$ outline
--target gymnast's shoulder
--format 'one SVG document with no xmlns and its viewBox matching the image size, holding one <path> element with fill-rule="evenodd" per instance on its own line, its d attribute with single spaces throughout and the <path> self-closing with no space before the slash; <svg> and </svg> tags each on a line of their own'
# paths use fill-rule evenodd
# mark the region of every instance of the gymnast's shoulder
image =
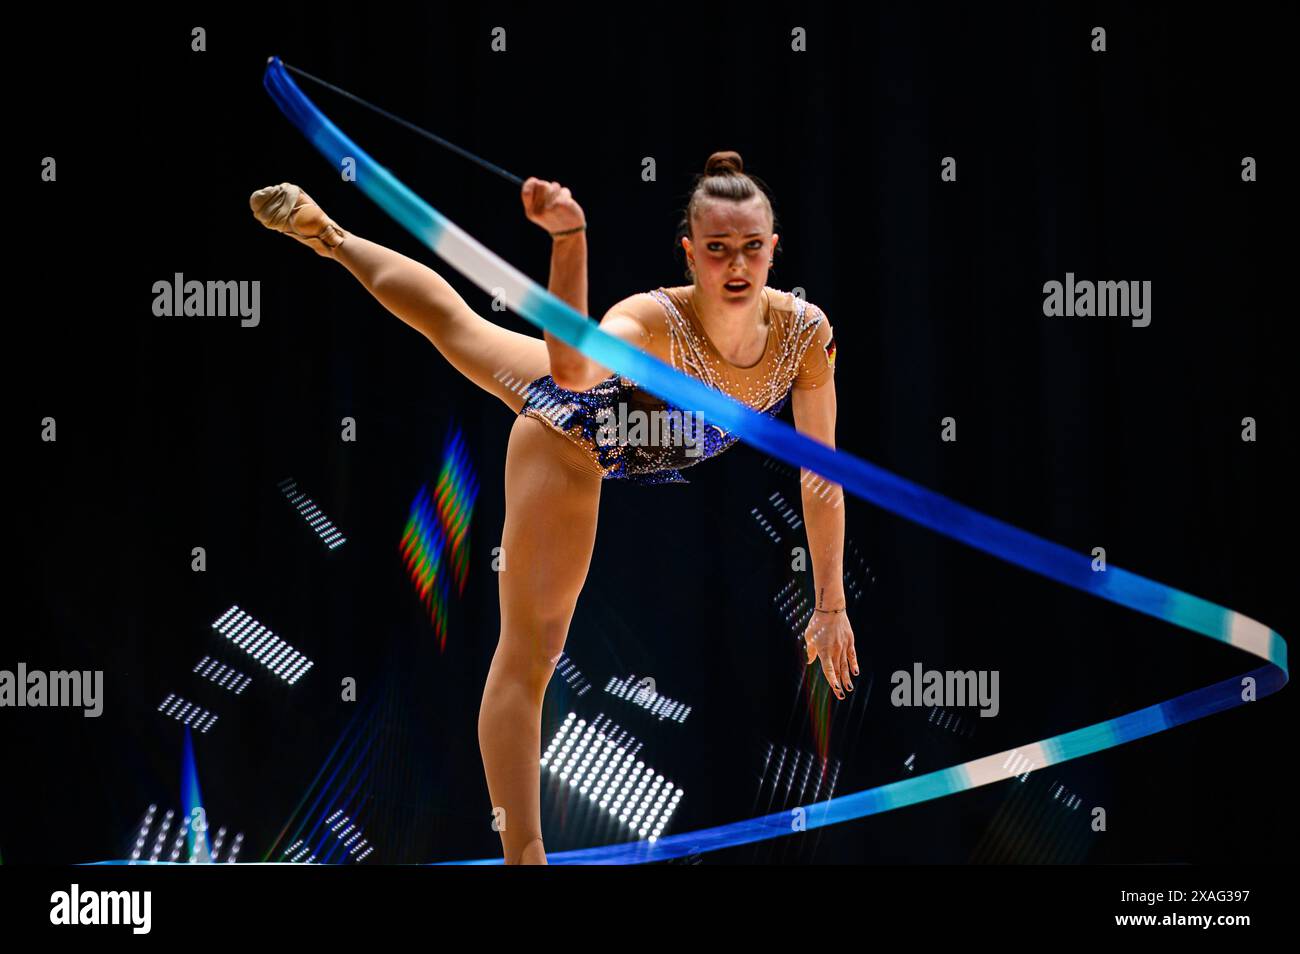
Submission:
<svg viewBox="0 0 1300 954">
<path fill-rule="evenodd" d="M 765 288 L 772 306 L 773 313 L 794 330 L 803 330 L 817 325 L 827 320 L 826 312 L 817 305 L 794 293 L 766 286 Z"/>
<path fill-rule="evenodd" d="M 667 316 L 666 308 L 655 294 L 647 291 L 631 295 L 610 306 L 601 322 L 602 326 L 609 320 L 625 321 L 630 320 L 641 328 L 643 335 L 643 346 L 650 346 L 650 350 L 654 350 L 653 343 L 666 340 L 665 327 Z M 668 288 L 655 291 L 672 292 Z"/>
<path fill-rule="evenodd" d="M 797 357 L 797 365 L 792 383 L 796 390 L 810 390 L 822 387 L 833 380 L 837 347 L 833 328 L 826 313 L 817 305 L 792 293 L 768 288 L 773 307 L 774 318 Z"/>
</svg>

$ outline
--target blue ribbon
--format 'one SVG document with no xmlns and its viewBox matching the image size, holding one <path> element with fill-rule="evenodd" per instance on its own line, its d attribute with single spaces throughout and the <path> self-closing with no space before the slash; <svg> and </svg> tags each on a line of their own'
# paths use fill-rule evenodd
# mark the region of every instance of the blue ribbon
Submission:
<svg viewBox="0 0 1300 954">
<path fill-rule="evenodd" d="M 749 444 L 795 466 L 802 467 L 895 514 L 1013 564 L 1092 595 L 1248 651 L 1268 661 L 1267 666 L 1129 714 L 1031 744 L 1036 768 L 1090 754 L 1277 692 L 1288 680 L 1286 643 L 1278 633 L 1223 606 L 1114 566 L 1094 572 L 1091 558 L 958 503 L 844 451 L 838 451 L 802 435 L 788 425 L 752 409 L 608 333 L 499 258 L 426 203 L 339 130 L 300 90 L 275 56 L 266 67 L 264 85 L 280 109 L 338 171 L 345 157 L 356 162 L 356 185 L 405 228 L 486 291 L 505 289 L 506 302 L 520 315 L 602 365 L 637 382 L 648 391 L 683 408 L 693 408 Z M 951 794 L 994 781 L 986 777 L 988 757 L 955 767 L 784 812 L 664 838 L 548 855 L 552 863 L 616 863 L 660 860 L 788 834 L 800 827 L 812 829 Z"/>
</svg>

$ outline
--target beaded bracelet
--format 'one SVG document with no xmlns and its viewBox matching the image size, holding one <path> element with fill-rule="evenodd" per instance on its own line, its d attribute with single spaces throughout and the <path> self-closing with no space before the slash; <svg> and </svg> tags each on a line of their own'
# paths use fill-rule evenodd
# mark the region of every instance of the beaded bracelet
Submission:
<svg viewBox="0 0 1300 954">
<path fill-rule="evenodd" d="M 576 233 L 581 231 L 585 231 L 587 227 L 585 223 L 577 227 L 571 229 L 555 232 L 548 233 L 553 237 L 559 237 Z"/>
</svg>

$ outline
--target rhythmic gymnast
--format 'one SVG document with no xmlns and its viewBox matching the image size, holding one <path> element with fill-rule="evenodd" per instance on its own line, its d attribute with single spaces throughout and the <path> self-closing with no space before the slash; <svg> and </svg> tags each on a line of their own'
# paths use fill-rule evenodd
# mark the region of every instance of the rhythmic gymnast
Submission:
<svg viewBox="0 0 1300 954">
<path fill-rule="evenodd" d="M 392 313 L 427 337 L 452 366 L 515 412 L 505 462 L 504 564 L 499 576 L 501 630 L 482 699 L 477 729 L 491 803 L 506 813 L 501 835 L 505 864 L 546 863 L 540 820 L 540 737 L 543 696 L 562 650 L 593 551 L 602 480 L 625 479 L 642 485 L 685 481 L 679 471 L 728 448 L 737 439 L 711 424 L 691 432 L 692 418 L 546 332 L 539 338 L 510 331 L 478 315 L 442 277 L 424 264 L 342 229 L 296 185 L 285 183 L 255 191 L 249 200 L 258 221 L 341 263 Z M 761 412 L 776 415 L 791 397 L 795 427 L 801 432 L 833 448 L 836 412 L 833 329 L 823 311 L 800 297 L 765 285 L 779 239 L 773 207 L 762 183 L 746 174 L 737 152 L 714 152 L 696 181 L 678 231 L 692 284 L 633 295 L 609 308 L 598 327 Z M 820 657 L 822 672 L 840 700 L 859 672 L 843 586 L 843 492 L 804 468 L 801 492 L 817 601 L 804 635 L 808 664 Z M 520 191 L 526 217 L 553 236 L 548 291 L 587 315 L 586 219 L 582 208 L 560 184 L 529 177 Z M 610 438 L 618 411 L 641 410 L 664 427 L 621 443 Z"/>
</svg>

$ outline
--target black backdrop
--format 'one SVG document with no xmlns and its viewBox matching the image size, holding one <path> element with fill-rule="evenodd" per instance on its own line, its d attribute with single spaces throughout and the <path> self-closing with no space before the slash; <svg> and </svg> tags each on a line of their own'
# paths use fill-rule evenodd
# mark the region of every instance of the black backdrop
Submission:
<svg viewBox="0 0 1300 954">
<path fill-rule="evenodd" d="M 1291 272 L 1274 237 L 1282 199 L 1280 31 L 1254 18 L 1197 20 L 1176 8 L 787 9 L 578 11 L 328 8 L 305 4 L 242 14 L 208 11 L 79 25 L 43 11 L 14 36 L 30 69 L 9 91 L 21 135 L 14 181 L 31 206 L 11 258 L 10 368 L 21 624 L 10 624 L 0 668 L 104 669 L 107 700 L 99 720 L 68 710 L 6 710 L 0 853 L 10 864 L 123 858 L 145 806 L 180 807 L 181 730 L 153 710 L 174 691 L 221 711 L 221 722 L 195 745 L 208 815 L 245 833 L 250 860 L 277 842 L 360 705 L 338 701 L 340 679 L 352 675 L 380 714 L 361 721 L 383 754 L 353 802 L 380 861 L 421 862 L 497 854 L 474 725 L 499 618 L 489 550 L 499 542 L 508 411 L 464 380 L 340 268 L 257 226 L 246 205 L 251 190 L 285 179 L 303 184 L 344 227 L 431 263 L 478 309 L 516 330 L 540 333 L 449 270 L 335 174 L 278 112 L 260 84 L 267 55 L 280 56 L 514 171 L 568 184 L 589 215 L 592 312 L 633 292 L 683 282 L 672 234 L 692 177 L 713 149 L 736 149 L 773 190 L 783 239 L 771 285 L 801 288 L 832 317 L 838 340 L 839 446 L 985 512 L 1253 616 L 1288 636 L 1296 631 L 1286 553 L 1295 435 L 1282 287 Z M 799 804 L 802 779 L 774 793 L 769 754 L 816 749 L 795 639 L 773 610 L 793 538 L 772 544 L 750 514 L 777 490 L 796 502 L 797 483 L 743 444 L 667 488 L 606 484 L 594 563 L 566 648 L 593 688 L 581 698 L 557 676 L 547 696 L 544 738 L 568 712 L 605 713 L 646 741 L 647 759 L 687 790 L 675 832 Z M 851 499 L 846 537 L 876 580 L 851 615 L 875 687 L 831 711 L 829 742 L 838 795 L 934 769 L 1114 716 L 1255 666 L 1236 651 L 1033 577 Z M 1274 780 L 1285 695 L 1044 772 L 1031 791 L 1009 782 L 792 839 L 707 855 L 704 861 L 1201 861 L 1267 858 L 1286 803 Z M 327 91 L 303 86 L 324 111 L 409 185 L 504 258 L 545 282 L 548 246 L 507 183 Z M 411 498 L 436 472 L 451 424 L 464 428 L 478 480 L 468 587 L 451 605 L 448 647 L 440 653 L 396 552 Z M 314 658 L 316 670 L 290 691 L 253 671 L 254 686 L 236 701 L 189 674 L 199 655 L 221 650 L 207 625 L 236 602 Z M 888 706 L 888 674 L 913 664 L 1001 672 L 1002 711 L 968 739 L 929 727 L 925 712 Z M 1087 280 L 1151 280 L 1153 322 L 1044 318 L 1041 285 L 1070 271 Z M 152 316 L 152 282 L 185 278 L 261 281 L 262 324 Z M 608 677 L 633 673 L 695 708 L 684 726 L 657 724 L 601 692 Z M 274 484 L 293 475 L 350 537 L 330 555 L 290 512 Z M 546 789 L 548 848 L 575 847 L 602 836 L 581 809 Z M 1085 812 L 1039 817 L 1055 783 L 1108 811 L 1107 834 L 1087 833 Z M 36 159 L 57 157 L 58 183 L 36 182 Z M 44 416 L 58 420 L 57 443 L 36 440 Z M 1240 181 L 1244 155 L 1259 160 L 1260 182 Z M 490 29 L 507 27 L 507 53 L 490 51 Z M 808 52 L 789 51 L 794 26 L 808 28 Z M 941 157 L 957 158 L 958 181 L 940 182 Z M 342 417 L 357 419 L 357 443 L 338 440 Z M 1108 29 L 1108 51 L 1089 51 L 1095 25 Z M 207 29 L 207 52 L 190 51 L 191 27 Z M 193 546 L 206 547 L 208 571 L 190 572 Z M 1258 442 L 1240 440 L 1242 417 L 1258 420 Z M 958 441 L 939 440 L 943 417 L 957 418 Z M 657 160 L 658 181 L 641 180 L 644 156 Z"/>
</svg>

